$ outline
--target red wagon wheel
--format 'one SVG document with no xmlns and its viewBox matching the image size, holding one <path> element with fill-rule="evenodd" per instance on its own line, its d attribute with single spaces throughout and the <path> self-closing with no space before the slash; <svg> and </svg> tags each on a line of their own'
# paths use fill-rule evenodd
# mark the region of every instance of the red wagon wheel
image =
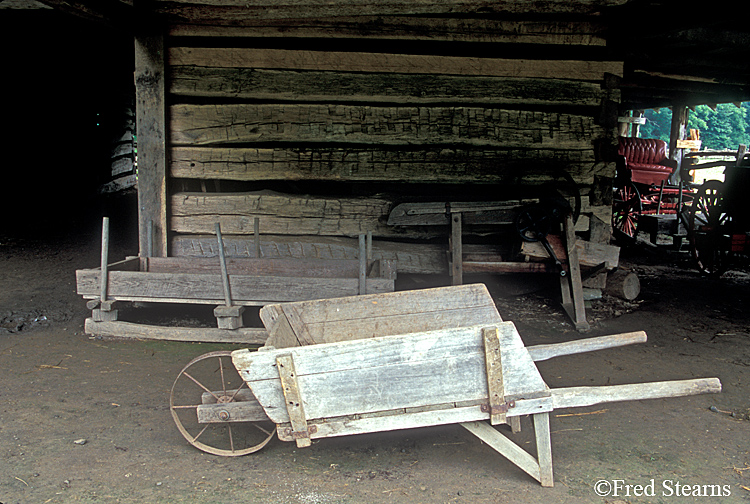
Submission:
<svg viewBox="0 0 750 504">
<path fill-rule="evenodd" d="M 233 365 L 230 351 L 215 351 L 196 357 L 182 369 L 175 380 L 170 393 L 170 412 L 179 431 L 190 444 L 208 453 L 223 456 L 240 456 L 256 452 L 268 444 L 276 432 L 275 424 L 268 419 L 262 408 Z"/>
<path fill-rule="evenodd" d="M 612 221 L 613 230 L 619 238 L 623 238 L 629 241 L 634 241 L 637 235 L 638 229 L 638 220 L 642 210 L 641 194 L 633 184 L 627 184 L 615 189 L 614 194 Z"/>
<path fill-rule="evenodd" d="M 721 275 L 728 267 L 731 254 L 731 238 L 727 233 L 731 218 L 725 211 L 723 194 L 724 184 L 716 180 L 709 180 L 700 187 L 692 202 L 688 219 L 688 232 L 693 256 L 702 272 L 713 275 Z"/>
</svg>

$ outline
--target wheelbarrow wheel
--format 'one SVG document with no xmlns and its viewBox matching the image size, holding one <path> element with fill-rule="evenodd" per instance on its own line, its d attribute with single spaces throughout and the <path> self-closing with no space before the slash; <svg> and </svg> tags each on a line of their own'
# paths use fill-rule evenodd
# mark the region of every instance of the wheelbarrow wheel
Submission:
<svg viewBox="0 0 750 504">
<path fill-rule="evenodd" d="M 700 270 L 709 275 L 719 276 L 727 270 L 731 257 L 731 238 L 727 232 L 731 221 L 731 217 L 724 208 L 723 183 L 717 180 L 709 180 L 699 188 L 692 202 L 688 219 L 688 235 L 691 246 L 692 254 Z"/>
<path fill-rule="evenodd" d="M 216 351 L 201 355 L 190 361 L 179 373 L 170 392 L 170 412 L 180 433 L 193 446 L 207 453 L 222 456 L 240 456 L 257 452 L 268 444 L 276 433 L 275 424 L 268 419 L 252 393 L 232 364 L 230 351 Z"/>
</svg>

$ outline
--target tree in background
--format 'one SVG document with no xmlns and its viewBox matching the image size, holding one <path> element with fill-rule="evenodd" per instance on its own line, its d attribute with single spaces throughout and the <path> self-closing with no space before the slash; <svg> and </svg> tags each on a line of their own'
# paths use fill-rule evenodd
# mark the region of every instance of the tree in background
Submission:
<svg viewBox="0 0 750 504">
<path fill-rule="evenodd" d="M 658 109 L 649 109 L 644 112 L 646 123 L 639 128 L 639 136 L 642 138 L 662 139 L 668 143 L 670 139 L 672 112 L 670 108 L 662 108 Z"/>
<path fill-rule="evenodd" d="M 688 128 L 699 130 L 703 149 L 714 150 L 736 150 L 739 144 L 750 145 L 750 102 L 744 102 L 739 108 L 732 104 L 719 104 L 715 110 L 705 105 L 699 105 L 689 115 Z M 641 126 L 639 136 L 643 138 L 655 138 L 669 142 L 670 136 L 672 111 L 666 107 L 661 109 L 650 109 L 645 111 L 646 124 Z"/>
</svg>

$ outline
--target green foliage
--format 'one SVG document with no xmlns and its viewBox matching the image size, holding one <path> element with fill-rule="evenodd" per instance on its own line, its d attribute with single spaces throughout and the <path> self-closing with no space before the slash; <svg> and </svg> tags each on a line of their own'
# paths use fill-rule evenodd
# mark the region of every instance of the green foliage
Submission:
<svg viewBox="0 0 750 504">
<path fill-rule="evenodd" d="M 689 113 L 688 128 L 699 130 L 703 149 L 714 150 L 736 150 L 739 144 L 750 145 L 750 102 L 744 102 L 740 108 L 732 104 L 719 104 L 714 110 L 704 104 Z M 664 108 L 659 110 L 651 109 L 645 111 L 646 124 L 641 126 L 639 136 L 643 138 L 655 138 L 669 141 L 671 126 L 671 110 Z"/>
</svg>

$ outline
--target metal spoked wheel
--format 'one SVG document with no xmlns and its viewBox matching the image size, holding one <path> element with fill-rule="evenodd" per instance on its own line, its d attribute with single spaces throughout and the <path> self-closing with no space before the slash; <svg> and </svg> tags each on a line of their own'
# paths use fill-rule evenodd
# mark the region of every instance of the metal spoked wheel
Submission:
<svg viewBox="0 0 750 504">
<path fill-rule="evenodd" d="M 274 423 L 270 421 L 250 390 L 232 364 L 230 351 L 215 351 L 196 357 L 182 369 L 175 380 L 170 393 L 170 412 L 179 431 L 190 444 L 207 453 L 223 456 L 240 456 L 256 452 L 268 444 L 276 432 Z"/>
<path fill-rule="evenodd" d="M 638 231 L 638 223 L 639 217 L 642 211 L 642 203 L 641 196 L 637 188 L 632 184 L 627 184 L 615 189 L 614 194 L 612 221 L 613 230 L 617 237 L 629 242 L 635 241 Z"/>
<path fill-rule="evenodd" d="M 723 194 L 724 184 L 716 180 L 711 180 L 704 183 L 699 189 L 693 200 L 688 219 L 689 238 L 693 256 L 700 270 L 709 275 L 720 275 L 727 270 L 731 255 L 731 238 L 727 233 L 731 218 L 725 211 Z"/>
</svg>

